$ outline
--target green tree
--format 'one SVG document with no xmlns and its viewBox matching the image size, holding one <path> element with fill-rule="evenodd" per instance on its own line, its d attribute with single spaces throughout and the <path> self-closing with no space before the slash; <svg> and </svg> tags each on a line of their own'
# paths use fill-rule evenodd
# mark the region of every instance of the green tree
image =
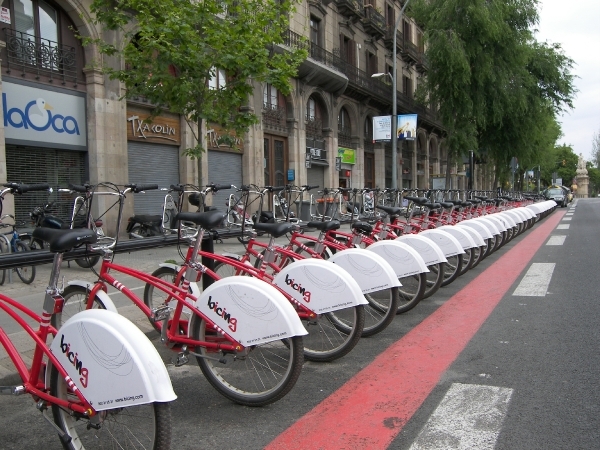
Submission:
<svg viewBox="0 0 600 450">
<path fill-rule="evenodd" d="M 560 46 L 536 42 L 531 31 L 538 21 L 537 0 L 506 1 L 502 0 L 415 0 L 410 12 L 424 28 L 429 68 L 426 80 L 422 85 L 417 98 L 429 101 L 438 106 L 440 118 L 446 130 L 449 159 L 455 159 L 470 149 L 482 148 L 498 169 L 497 178 L 507 178 L 509 160 L 514 156 L 532 163 L 553 148 L 557 134 L 556 114 L 565 108 L 572 107 L 572 98 L 575 92 L 571 70 L 573 62 L 562 53 Z"/>
<path fill-rule="evenodd" d="M 600 131 L 594 133 L 592 140 L 592 155 L 593 161 L 596 167 L 600 168 Z"/>
<path fill-rule="evenodd" d="M 579 157 L 575 154 L 570 146 L 564 145 L 556 147 L 550 152 L 548 154 L 541 164 L 541 180 L 546 185 L 552 185 L 552 174 L 556 171 L 557 178 L 561 178 L 565 186 L 570 187 L 576 175 L 577 166 Z"/>
<path fill-rule="evenodd" d="M 270 83 L 283 93 L 288 94 L 291 88 L 290 79 L 296 75 L 298 66 L 308 55 L 304 49 L 279 51 L 290 16 L 296 0 L 204 0 L 200 1 L 156 0 L 94 0 L 91 6 L 96 22 L 102 26 L 104 35 L 97 39 L 85 39 L 85 44 L 95 44 L 103 58 L 103 68 L 112 78 L 121 81 L 126 89 L 125 98 L 144 96 L 154 107 L 153 116 L 165 110 L 180 114 L 187 120 L 198 143 L 196 147 L 187 149 L 186 153 L 193 158 L 200 158 L 202 153 L 203 122 L 216 123 L 240 136 L 247 132 L 251 125 L 257 123 L 257 116 L 246 105 L 254 87 L 253 81 Z M 219 80 L 215 84 L 208 80 Z"/>
<path fill-rule="evenodd" d="M 600 192 L 600 169 L 592 165 L 594 164 L 588 161 L 587 167 L 589 179 L 589 183 L 588 192 L 590 197 L 596 197 Z"/>
</svg>

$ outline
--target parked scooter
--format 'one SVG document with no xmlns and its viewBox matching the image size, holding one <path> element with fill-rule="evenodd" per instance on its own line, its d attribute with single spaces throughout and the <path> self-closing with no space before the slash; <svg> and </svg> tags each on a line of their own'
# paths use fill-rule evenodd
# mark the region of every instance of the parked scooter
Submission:
<svg viewBox="0 0 600 450">
<path fill-rule="evenodd" d="M 50 202 L 43 206 L 37 207 L 29 214 L 35 227 L 44 227 L 56 229 L 68 229 L 87 228 L 87 211 L 75 211 L 73 215 L 72 222 L 65 221 L 51 214 L 51 209 L 55 202 Z M 76 264 L 83 268 L 89 268 L 94 266 L 100 259 L 100 255 L 92 255 L 81 258 L 75 259 Z M 31 237 L 30 246 L 31 250 L 39 249 L 43 249 L 47 248 L 47 243 L 35 238 Z M 100 230 L 103 224 L 102 220 L 95 220 L 94 223 L 96 229 Z"/>
</svg>

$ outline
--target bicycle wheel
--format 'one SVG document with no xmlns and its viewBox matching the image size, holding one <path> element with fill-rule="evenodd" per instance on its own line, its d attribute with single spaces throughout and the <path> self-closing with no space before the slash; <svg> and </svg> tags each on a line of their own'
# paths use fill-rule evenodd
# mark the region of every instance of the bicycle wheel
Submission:
<svg viewBox="0 0 600 450">
<path fill-rule="evenodd" d="M 404 313 L 414 308 L 423 298 L 427 284 L 426 273 L 421 273 L 416 275 L 400 278 L 400 282 L 402 285 L 399 290 L 399 302 L 396 314 Z"/>
<path fill-rule="evenodd" d="M 86 309 L 89 292 L 85 287 L 78 285 L 69 285 L 64 290 L 62 294 L 64 301 L 62 311 L 61 313 L 56 313 L 51 316 L 51 325 L 58 329 L 71 317 L 77 313 Z M 93 309 L 106 309 L 104 302 L 97 296 L 95 296 L 92 306 Z"/>
<path fill-rule="evenodd" d="M 72 439 L 69 443 L 63 443 L 63 448 L 67 450 L 102 449 L 108 448 L 131 449 L 145 449 L 166 450 L 170 449 L 171 433 L 171 408 L 170 403 L 155 402 L 147 404 L 101 411 L 91 419 L 64 409 L 56 405 L 52 405 L 52 412 L 54 421 L 59 428 Z M 77 403 L 79 399 L 68 388 L 64 379 L 60 376 L 56 367 L 52 367 L 50 383 L 50 389 L 51 395 Z"/>
<path fill-rule="evenodd" d="M 248 347 L 242 352 L 228 352 L 221 349 L 208 349 L 200 346 L 196 346 L 196 352 L 201 355 L 195 357 L 202 372 L 210 384 L 222 395 L 236 403 L 248 406 L 263 406 L 274 402 L 285 396 L 294 386 L 301 372 L 303 363 L 303 339 L 299 335 L 291 338 Z M 207 328 L 206 321 L 195 315 L 191 319 L 190 335 L 194 340 L 216 343 L 227 342 L 221 334 Z"/>
<path fill-rule="evenodd" d="M 158 288 L 155 288 L 152 284 L 146 283 L 143 297 L 145 305 L 152 310 L 166 304 L 169 299 L 169 295 L 165 292 Z M 175 280 L 178 272 L 174 269 L 170 267 L 159 267 L 150 275 L 164 280 L 172 284 L 175 284 Z M 154 321 L 149 320 L 154 329 L 160 332 L 160 329 Z"/>
<path fill-rule="evenodd" d="M 0 237 L 0 254 L 6 254 L 9 252 L 9 248 L 7 242 L 2 238 L 4 237 Z M 2 269 L 1 271 L 0 269 L 0 285 L 3 285 L 5 281 L 6 275 L 6 269 Z M 10 270 L 12 269 L 7 269 Z"/>
<path fill-rule="evenodd" d="M 447 286 L 457 278 L 461 273 L 463 262 L 463 257 L 462 253 L 457 255 L 447 257 L 447 261 L 445 264 L 444 280 L 442 282 L 442 286 Z"/>
<path fill-rule="evenodd" d="M 96 265 L 100 259 L 100 255 L 96 255 L 92 256 L 90 254 L 90 256 L 86 256 L 82 258 L 75 259 L 75 263 L 79 266 L 83 268 L 90 268 Z"/>
<path fill-rule="evenodd" d="M 426 280 L 426 286 L 425 291 L 423 295 L 423 299 L 431 297 L 434 293 L 438 291 L 441 286 L 444 277 L 445 269 L 445 263 L 442 262 L 428 266 L 429 272 L 424 273 Z"/>
<path fill-rule="evenodd" d="M 475 256 L 474 248 L 470 248 L 465 250 L 465 254 L 461 255 L 463 256 L 462 265 L 460 271 L 459 276 L 464 274 L 465 273 L 473 266 L 474 260 L 474 254 Z"/>
<path fill-rule="evenodd" d="M 319 315 L 315 318 L 303 320 L 303 324 L 309 335 L 303 336 L 304 348 L 304 358 L 310 361 L 321 362 L 333 361 L 340 358 L 350 352 L 360 340 L 365 321 L 365 313 L 363 305 L 351 307 Z"/>
<path fill-rule="evenodd" d="M 36 270 L 35 266 L 23 266 L 15 269 L 18 276 L 24 284 L 30 284 L 35 280 Z M 26 252 L 30 251 L 29 246 L 23 242 L 16 242 L 15 246 L 17 252 Z"/>
<path fill-rule="evenodd" d="M 370 337 L 384 330 L 394 319 L 398 305 L 399 293 L 399 288 L 395 287 L 364 295 L 369 304 L 364 306 L 365 318 L 364 325 L 361 337 Z"/>
</svg>

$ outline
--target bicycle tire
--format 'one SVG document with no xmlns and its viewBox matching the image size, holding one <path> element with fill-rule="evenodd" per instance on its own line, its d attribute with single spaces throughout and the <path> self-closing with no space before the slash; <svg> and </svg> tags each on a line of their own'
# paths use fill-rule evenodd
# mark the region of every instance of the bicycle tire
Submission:
<svg viewBox="0 0 600 450">
<path fill-rule="evenodd" d="M 304 358 L 309 361 L 320 362 L 330 362 L 345 356 L 355 347 L 361 338 L 365 320 L 365 313 L 363 304 L 319 315 L 311 319 L 306 319 L 302 321 L 308 335 L 303 336 L 304 348 Z"/>
<path fill-rule="evenodd" d="M 86 309 L 87 301 L 90 292 L 84 287 L 79 285 L 69 285 L 63 291 L 62 296 L 64 300 L 63 305 L 62 312 L 53 314 L 51 317 L 51 325 L 58 329 L 71 317 L 75 314 Z M 104 302 L 96 295 L 93 302 L 93 309 L 106 309 Z"/>
<path fill-rule="evenodd" d="M 429 272 L 424 273 L 426 280 L 426 287 L 423 295 L 423 299 L 429 298 L 438 291 L 442 284 L 444 278 L 445 268 L 445 262 L 429 265 Z"/>
<path fill-rule="evenodd" d="M 467 272 L 472 267 L 474 260 L 474 249 L 472 248 L 468 248 L 470 249 L 465 249 L 465 254 L 463 254 L 462 263 L 460 270 L 459 276 L 461 276 Z"/>
<path fill-rule="evenodd" d="M 275 341 L 246 348 L 247 354 L 243 355 L 226 352 L 220 349 L 209 349 L 197 346 L 195 351 L 202 356 L 196 356 L 197 363 L 207 380 L 221 395 L 238 404 L 256 407 L 270 404 L 284 397 L 295 385 L 300 375 L 304 361 L 303 356 L 303 340 L 301 335 L 286 339 Z M 190 336 L 195 340 L 211 342 L 225 341 L 216 331 L 207 330 L 206 321 L 199 316 L 193 315 L 190 326 Z M 225 359 L 226 363 L 220 362 Z"/>
<path fill-rule="evenodd" d="M 9 251 L 8 243 L 5 241 L 3 237 L 0 237 L 0 254 L 8 253 Z M 6 271 L 12 269 L 4 269 L 0 270 L 0 285 L 3 285 L 5 281 L 6 277 Z"/>
<path fill-rule="evenodd" d="M 364 311 L 365 319 L 361 337 L 370 337 L 384 330 L 393 321 L 398 304 L 399 288 L 394 288 L 386 289 L 365 295 L 368 304 L 364 305 Z M 324 260 L 328 260 L 333 255 L 332 250 L 325 246 L 321 255 Z M 311 258 L 313 256 L 308 252 L 299 248 L 295 252 L 307 258 Z M 311 248 L 315 247 L 316 242 L 312 241 L 304 242 L 305 247 Z"/>
<path fill-rule="evenodd" d="M 151 310 L 163 305 L 165 305 L 168 299 L 168 294 L 160 289 L 155 289 L 153 285 L 149 283 L 147 283 L 144 288 L 143 300 L 146 306 Z M 175 285 L 175 281 L 178 271 L 170 267 L 164 267 L 160 267 L 154 271 L 151 275 L 158 278 L 166 280 Z M 156 331 L 160 333 L 160 329 L 154 321 L 149 318 L 149 322 Z"/>
<path fill-rule="evenodd" d="M 72 439 L 69 443 L 62 442 L 64 450 L 84 450 L 110 448 L 145 449 L 166 450 L 170 449 L 171 435 L 171 407 L 170 403 L 155 402 L 146 404 L 108 410 L 98 412 L 95 421 L 99 419 L 99 423 L 90 424 L 89 418 L 72 412 L 53 404 L 52 409 L 53 418 L 56 425 Z M 52 367 L 50 379 L 50 393 L 58 398 L 67 399 L 75 403 L 79 401 L 77 397 L 70 392 L 64 379 L 60 376 L 56 367 Z"/>
<path fill-rule="evenodd" d="M 401 314 L 409 311 L 415 307 L 423 298 L 427 284 L 426 273 L 421 273 L 416 275 L 400 278 L 400 282 L 402 285 L 400 288 L 399 305 L 395 314 Z"/>
<path fill-rule="evenodd" d="M 461 273 L 462 264 L 463 258 L 463 254 L 458 254 L 452 256 L 446 257 L 447 261 L 445 264 L 444 279 L 441 286 L 443 287 L 448 285 L 454 281 Z"/>
<path fill-rule="evenodd" d="M 36 274 L 36 270 L 35 266 L 23 266 L 15 269 L 18 276 L 24 284 L 31 284 L 35 279 Z M 16 242 L 15 247 L 17 252 L 27 252 L 32 251 L 27 244 L 23 242 Z"/>
<path fill-rule="evenodd" d="M 389 326 L 395 317 L 398 306 L 399 292 L 399 288 L 395 287 L 364 295 L 369 304 L 364 305 L 365 319 L 361 337 L 369 337 L 378 334 Z"/>
<path fill-rule="evenodd" d="M 75 259 L 75 263 L 79 266 L 83 268 L 90 268 L 96 265 L 100 259 L 100 255 L 96 255 L 94 256 L 86 256 L 82 258 Z"/>
</svg>

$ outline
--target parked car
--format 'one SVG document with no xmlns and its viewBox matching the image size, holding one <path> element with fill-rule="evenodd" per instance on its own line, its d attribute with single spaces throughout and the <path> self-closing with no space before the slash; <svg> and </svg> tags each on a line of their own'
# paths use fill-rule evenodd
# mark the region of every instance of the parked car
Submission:
<svg viewBox="0 0 600 450">
<path fill-rule="evenodd" d="M 551 186 L 545 190 L 544 193 L 545 198 L 549 200 L 553 200 L 562 207 L 566 207 L 568 203 L 567 195 L 565 191 L 562 187 L 558 186 Z"/>
<path fill-rule="evenodd" d="M 567 199 L 567 203 L 570 203 L 573 199 L 573 194 L 570 188 L 569 188 L 565 186 L 561 186 L 561 188 L 565 191 Z"/>
</svg>

